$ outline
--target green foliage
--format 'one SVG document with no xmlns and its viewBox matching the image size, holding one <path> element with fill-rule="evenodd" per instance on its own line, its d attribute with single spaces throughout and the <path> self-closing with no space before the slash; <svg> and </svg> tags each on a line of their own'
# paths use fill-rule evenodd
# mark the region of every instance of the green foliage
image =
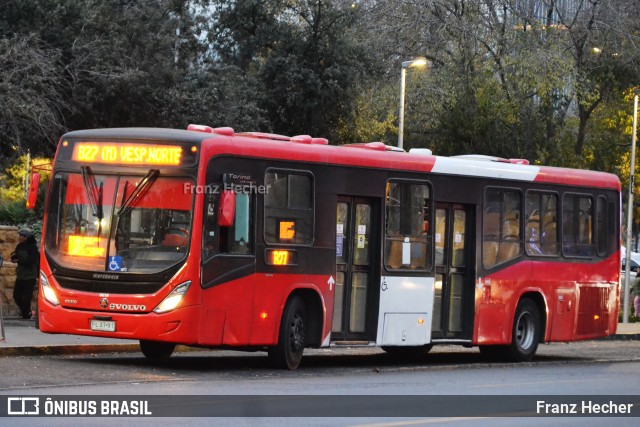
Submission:
<svg viewBox="0 0 640 427">
<path fill-rule="evenodd" d="M 9 202 L 21 200 L 25 204 L 25 179 L 28 169 L 31 173 L 31 167 L 51 164 L 51 159 L 41 157 L 32 159 L 29 167 L 27 167 L 27 155 L 23 155 L 18 158 L 14 164 L 7 167 L 5 177 L 0 188 L 0 201 Z M 44 183 L 50 178 L 50 172 L 39 170 L 40 176 L 40 188 L 42 188 Z"/>
<path fill-rule="evenodd" d="M 375 86 L 362 88 L 354 103 L 355 104 L 349 115 L 342 117 L 339 121 L 338 132 L 338 140 L 340 144 L 380 141 L 392 145 L 396 145 L 398 128 L 396 124 L 397 94 L 397 88 L 388 85 L 380 87 Z"/>
<path fill-rule="evenodd" d="M 624 175 L 624 143 L 628 143 L 628 91 L 640 78 L 638 45 L 640 3 L 634 0 L 621 0 L 614 4 L 581 2 L 564 11 L 562 2 L 541 2 L 536 13 L 513 2 L 435 0 L 426 2 L 315 0 L 132 0 L 112 2 L 100 0 L 3 0 L 0 9 L 0 169 L 16 164 L 29 148 L 34 155 L 51 156 L 60 135 L 70 129 L 134 126 L 185 127 L 189 122 L 295 135 L 306 133 L 343 143 L 379 140 L 396 145 L 400 62 L 422 54 L 432 61 L 429 70 L 409 70 L 407 77 L 404 147 L 428 147 L 443 155 L 473 153 L 525 158 L 538 163 L 600 169 Z M 5 178 L 1 198 L 15 201 L 20 191 L 13 172 Z"/>
<path fill-rule="evenodd" d="M 16 226 L 20 228 L 26 228 L 32 231 L 38 239 L 40 235 L 42 226 L 42 216 L 38 212 L 27 210 L 24 201 L 17 200 L 12 202 L 4 203 L 0 207 L 0 224 Z"/>
<path fill-rule="evenodd" d="M 287 134 L 309 134 L 333 139 L 338 133 L 341 121 L 350 114 L 356 95 L 355 89 L 362 78 L 374 72 L 375 68 L 365 48 L 357 44 L 351 25 L 356 14 L 351 7 L 345 9 L 340 1 L 263 1 L 222 2 L 217 7 L 210 40 L 221 55 L 222 60 L 243 69 L 245 73 L 256 81 L 254 98 L 258 100 L 259 108 L 265 112 L 272 131 Z"/>
</svg>

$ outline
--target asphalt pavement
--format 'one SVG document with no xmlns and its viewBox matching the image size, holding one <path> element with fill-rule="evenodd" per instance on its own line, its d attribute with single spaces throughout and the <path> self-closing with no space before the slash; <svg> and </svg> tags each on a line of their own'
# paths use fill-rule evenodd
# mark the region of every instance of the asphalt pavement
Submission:
<svg viewBox="0 0 640 427">
<path fill-rule="evenodd" d="M 36 326 L 35 320 L 27 320 L 9 317 L 0 320 L 4 334 L 0 329 L 0 357 L 34 355 L 77 354 L 115 352 L 140 352 L 138 341 L 86 336 L 59 334 L 49 334 L 40 332 Z M 616 334 L 605 338 L 615 340 L 640 340 L 640 323 L 619 323 Z M 188 347 L 179 346 L 177 350 L 186 351 Z"/>
</svg>

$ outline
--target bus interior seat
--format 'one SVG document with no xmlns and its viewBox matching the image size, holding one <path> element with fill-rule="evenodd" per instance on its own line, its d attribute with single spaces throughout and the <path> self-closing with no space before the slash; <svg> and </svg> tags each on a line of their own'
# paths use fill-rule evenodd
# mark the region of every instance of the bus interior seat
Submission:
<svg viewBox="0 0 640 427">
<path fill-rule="evenodd" d="M 515 235 L 506 235 L 504 241 L 500 242 L 497 257 L 497 261 L 498 263 L 507 261 L 516 257 L 520 254 L 520 245 L 519 236 Z"/>
<path fill-rule="evenodd" d="M 163 247 L 164 246 L 186 246 L 187 244 L 187 238 L 183 236 L 176 234 L 166 234 L 162 242 Z"/>
<path fill-rule="evenodd" d="M 548 212 L 544 217 L 544 222 L 541 238 L 542 253 L 548 255 L 557 254 L 558 250 L 557 243 L 557 226 L 555 214 L 552 212 Z"/>
<path fill-rule="evenodd" d="M 398 269 L 402 267 L 402 242 L 398 240 L 387 240 L 387 249 L 386 264 L 389 268 L 394 269 Z"/>
<path fill-rule="evenodd" d="M 426 237 L 422 238 L 420 237 L 411 240 L 411 269 L 425 269 L 427 266 L 427 246 Z"/>
<path fill-rule="evenodd" d="M 519 219 L 517 213 L 511 213 L 506 215 L 503 221 L 503 231 L 502 236 L 520 236 L 520 224 Z"/>
<path fill-rule="evenodd" d="M 500 216 L 499 212 L 487 211 L 484 213 L 483 234 L 483 265 L 485 268 L 489 268 L 495 265 L 497 261 L 497 256 L 499 247 L 498 236 L 500 229 Z"/>
<path fill-rule="evenodd" d="M 497 241 L 493 241 L 485 240 L 483 243 L 483 265 L 485 268 L 489 268 L 496 264 L 498 251 L 499 247 L 499 243 Z"/>
</svg>

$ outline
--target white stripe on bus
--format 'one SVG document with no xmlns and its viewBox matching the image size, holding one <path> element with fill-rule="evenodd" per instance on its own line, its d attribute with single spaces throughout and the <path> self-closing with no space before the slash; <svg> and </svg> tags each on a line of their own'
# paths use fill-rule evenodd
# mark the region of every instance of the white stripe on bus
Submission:
<svg viewBox="0 0 640 427">
<path fill-rule="evenodd" d="M 437 157 L 432 172 L 435 173 L 442 173 L 469 176 L 511 179 L 525 181 L 533 181 L 539 173 L 540 167 L 529 165 L 521 165 L 508 163 L 488 161 L 464 160 L 452 158 L 441 157 Z"/>
</svg>

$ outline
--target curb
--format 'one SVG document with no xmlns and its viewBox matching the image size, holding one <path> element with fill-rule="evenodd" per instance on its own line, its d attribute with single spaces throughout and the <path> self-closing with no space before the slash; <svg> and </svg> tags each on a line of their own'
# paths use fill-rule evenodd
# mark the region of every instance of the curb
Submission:
<svg viewBox="0 0 640 427">
<path fill-rule="evenodd" d="M 610 336 L 599 338 L 596 340 L 617 341 L 627 341 L 640 340 L 640 334 L 616 334 Z"/>
<path fill-rule="evenodd" d="M 0 347 L 0 357 L 29 356 L 73 355 L 78 355 L 96 353 L 141 353 L 139 344 L 73 344 L 71 345 L 21 346 L 11 347 Z M 640 340 L 640 334 L 619 334 L 597 339 L 596 341 L 631 341 Z M 178 345 L 174 352 L 180 352 L 205 351 L 208 349 Z"/>
<path fill-rule="evenodd" d="M 0 357 L 27 356 L 69 355 L 74 355 L 98 353 L 141 353 L 140 344 L 72 344 L 70 345 L 25 346 L 7 347 L 0 347 Z M 203 351 L 203 349 L 190 347 L 181 345 L 175 347 L 174 353 L 180 352 Z"/>
<path fill-rule="evenodd" d="M 0 347 L 0 357 L 21 356 L 65 355 L 76 354 L 103 353 L 112 352 L 140 352 L 140 346 L 137 344 L 83 344 L 79 345 L 75 344 L 73 345 L 28 346 L 8 347 Z"/>
</svg>

